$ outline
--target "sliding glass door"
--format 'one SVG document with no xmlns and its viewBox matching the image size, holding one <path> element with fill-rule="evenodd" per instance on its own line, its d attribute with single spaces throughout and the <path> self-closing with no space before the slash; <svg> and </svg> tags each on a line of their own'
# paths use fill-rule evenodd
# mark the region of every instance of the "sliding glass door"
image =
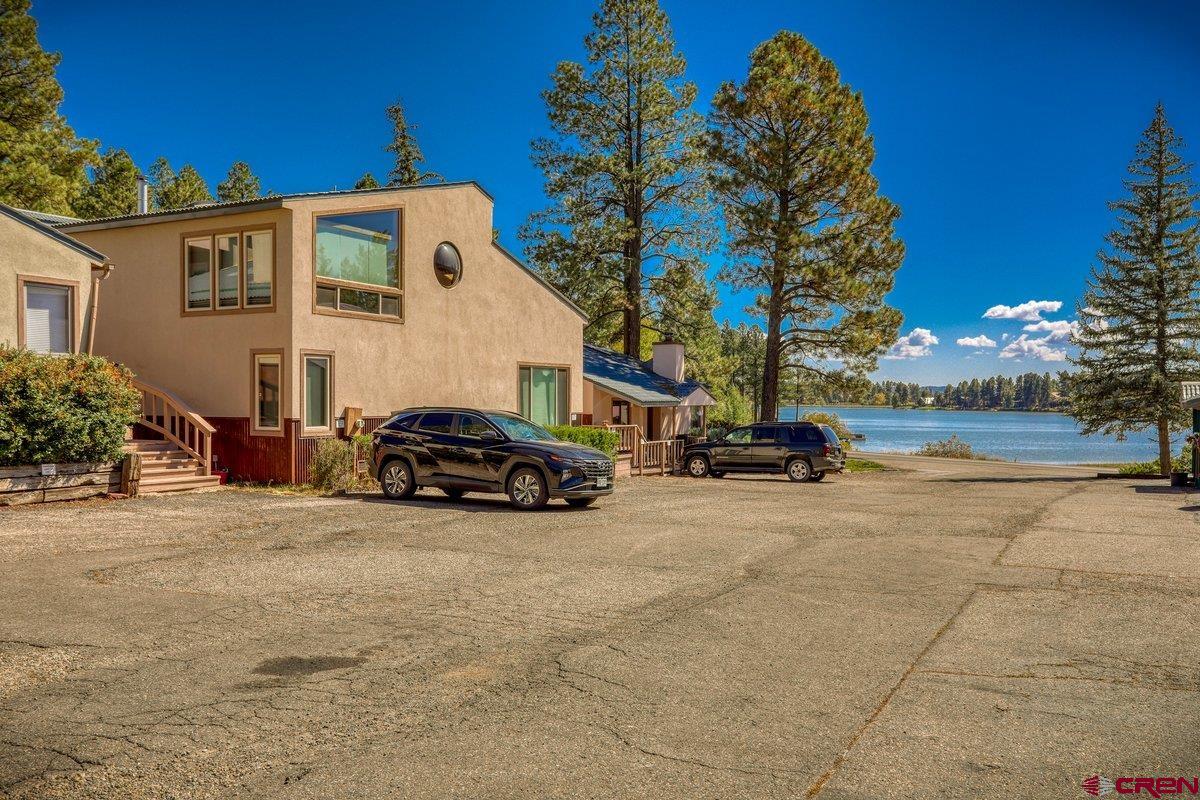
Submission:
<svg viewBox="0 0 1200 800">
<path fill-rule="evenodd" d="M 545 426 L 569 423 L 569 374 L 567 369 L 553 367 L 523 366 L 519 369 L 520 414 L 536 423 Z"/>
</svg>

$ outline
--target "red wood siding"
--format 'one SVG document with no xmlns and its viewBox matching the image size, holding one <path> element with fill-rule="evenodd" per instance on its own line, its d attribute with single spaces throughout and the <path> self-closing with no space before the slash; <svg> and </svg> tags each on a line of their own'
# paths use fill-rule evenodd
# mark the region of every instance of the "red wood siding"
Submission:
<svg viewBox="0 0 1200 800">
<path fill-rule="evenodd" d="M 250 436 L 250 418 L 234 418 L 206 417 L 207 421 L 215 427 L 212 444 L 214 459 L 214 468 L 229 468 L 231 479 L 261 482 L 296 483 L 293 455 L 298 420 L 290 419 L 285 421 L 284 436 Z"/>
</svg>

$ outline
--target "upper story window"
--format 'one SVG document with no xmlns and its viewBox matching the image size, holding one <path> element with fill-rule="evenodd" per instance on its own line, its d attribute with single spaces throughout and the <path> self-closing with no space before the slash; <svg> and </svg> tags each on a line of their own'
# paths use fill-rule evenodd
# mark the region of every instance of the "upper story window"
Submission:
<svg viewBox="0 0 1200 800">
<path fill-rule="evenodd" d="M 273 230 L 238 230 L 185 236 L 183 245 L 184 299 L 184 312 L 191 313 L 248 309 L 270 309 L 273 305 L 274 261 Z"/>
<path fill-rule="evenodd" d="M 435 249 L 434 262 L 435 274 L 440 284 L 446 288 L 451 288 L 460 281 L 462 274 L 462 266 L 460 254 L 453 244 L 444 241 Z"/>
<path fill-rule="evenodd" d="M 315 220 L 314 267 L 314 307 L 317 312 L 381 318 L 397 322 L 403 315 L 400 248 L 401 244 L 400 210 L 382 210 L 317 216 Z"/>
</svg>

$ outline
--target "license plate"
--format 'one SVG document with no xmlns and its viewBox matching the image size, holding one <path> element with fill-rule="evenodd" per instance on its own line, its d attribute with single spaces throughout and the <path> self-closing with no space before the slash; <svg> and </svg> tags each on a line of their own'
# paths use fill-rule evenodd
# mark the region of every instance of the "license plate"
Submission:
<svg viewBox="0 0 1200 800">
<path fill-rule="evenodd" d="M 608 487 L 609 483 L 609 479 L 606 477 L 600 477 L 596 479 L 596 488 L 604 488 Z"/>
</svg>

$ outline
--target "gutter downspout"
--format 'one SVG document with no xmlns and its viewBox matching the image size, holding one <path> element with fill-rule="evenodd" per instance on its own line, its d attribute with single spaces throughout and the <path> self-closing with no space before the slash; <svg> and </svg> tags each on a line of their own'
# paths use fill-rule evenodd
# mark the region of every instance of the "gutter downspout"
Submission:
<svg viewBox="0 0 1200 800">
<path fill-rule="evenodd" d="M 88 338 L 86 351 L 88 355 L 93 355 L 95 330 L 98 314 L 98 301 L 100 290 L 100 282 L 110 275 L 115 266 L 110 262 L 104 262 L 103 264 L 93 265 L 92 286 L 88 312 Z M 95 274 L 99 269 L 102 274 Z"/>
</svg>

